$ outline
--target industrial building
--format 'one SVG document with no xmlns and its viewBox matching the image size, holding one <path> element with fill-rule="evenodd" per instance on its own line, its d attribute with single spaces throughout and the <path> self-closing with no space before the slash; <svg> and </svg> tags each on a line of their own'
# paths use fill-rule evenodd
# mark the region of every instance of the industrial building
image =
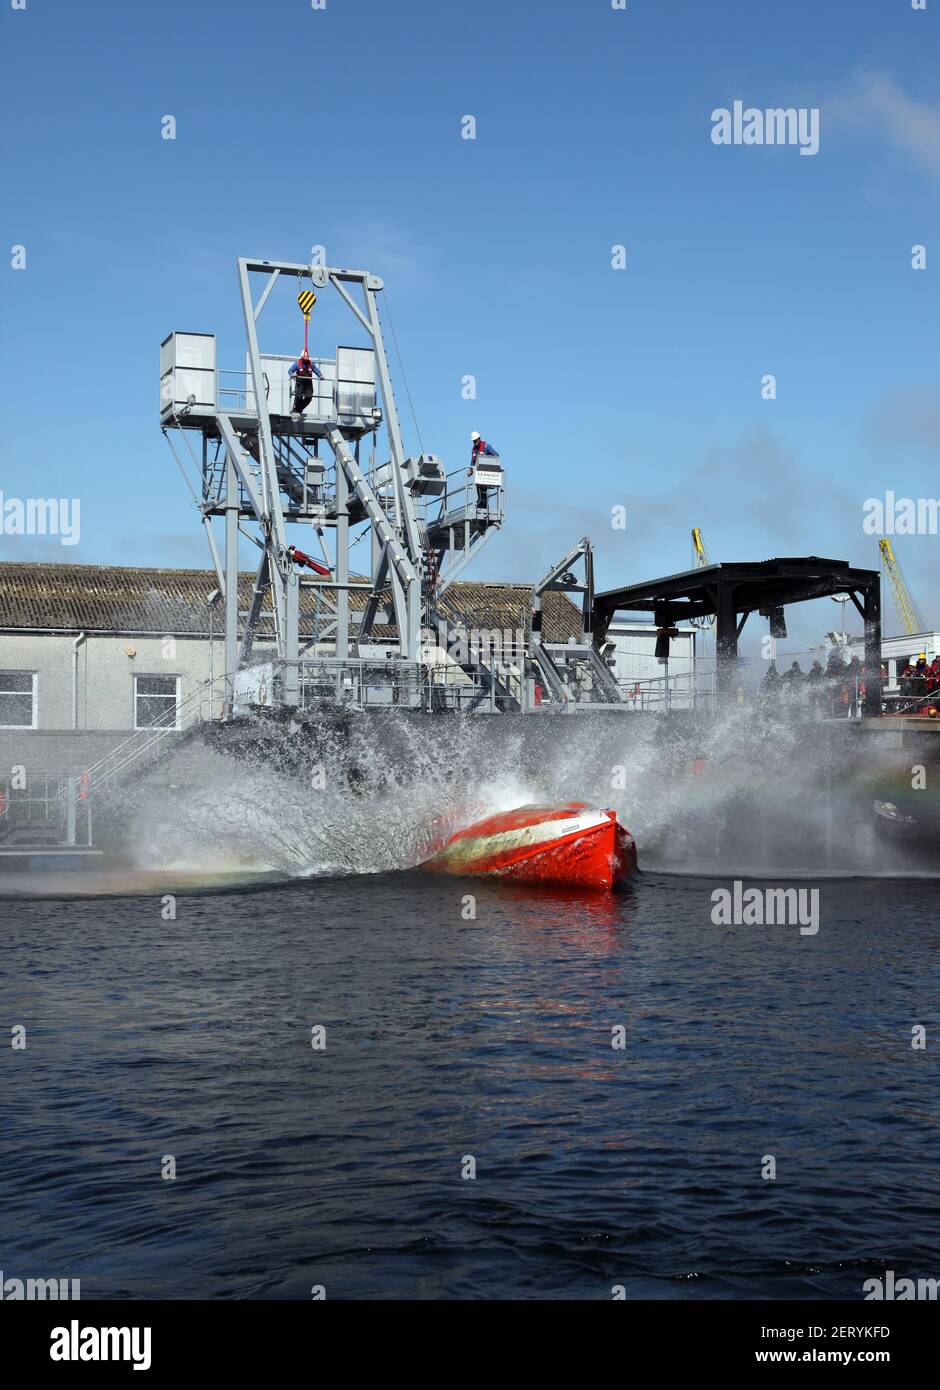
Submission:
<svg viewBox="0 0 940 1390">
<path fill-rule="evenodd" d="M 107 751 L 120 736 L 168 718 L 180 730 L 199 719 L 218 718 L 224 711 L 224 634 L 218 621 L 219 593 L 213 570 L 142 568 L 0 561 L 0 759 L 23 762 L 25 747 L 33 766 L 79 771 Z M 470 632 L 510 659 L 524 646 L 531 619 L 532 587 L 521 584 L 456 582 L 442 605 L 469 625 Z M 581 613 L 563 593 L 553 592 L 544 596 L 545 638 L 562 644 L 581 635 Z M 387 613 L 373 628 L 371 643 L 360 646 L 360 659 L 380 664 L 397 660 L 400 645 L 394 622 Z M 332 646 L 328 638 L 316 642 L 317 598 L 312 590 L 301 591 L 300 638 L 322 652 Z M 262 669 L 274 652 L 272 619 L 262 611 L 256 629 L 253 670 Z M 251 604 L 254 574 L 239 575 L 239 606 L 244 612 Z M 455 681 L 467 680 L 452 656 L 438 646 L 437 661 L 452 668 Z M 350 609 L 361 611 L 366 601 L 362 591 L 352 591 Z"/>
<path fill-rule="evenodd" d="M 214 570 L 128 567 L 1 561 L 0 566 L 0 757 L 9 762 L 29 737 L 30 762 L 45 768 L 79 770 L 107 752 L 116 739 L 171 716 L 175 729 L 225 714 L 224 645 L 217 580 Z M 690 625 L 679 626 L 671 640 L 668 667 L 656 656 L 657 624 L 613 617 L 602 649 L 627 709 L 689 709 L 712 689 L 714 661 L 702 662 L 703 629 Z M 512 660 L 522 660 L 531 634 L 533 588 L 524 584 L 456 581 L 441 607 Z M 898 673 L 916 653 L 940 654 L 940 631 L 884 637 L 881 654 L 887 668 L 886 691 L 896 690 Z M 549 591 L 543 596 L 545 639 L 554 644 L 575 644 L 581 637 L 581 613 L 565 592 Z M 382 664 L 398 658 L 400 648 L 393 613 L 387 611 L 373 629 L 371 642 L 360 647 L 360 659 Z M 330 638 L 316 642 L 317 600 L 314 590 L 301 590 L 300 634 L 314 652 L 332 654 Z M 275 654 L 271 615 L 263 612 L 256 629 L 252 670 L 263 670 Z M 466 680 L 446 646 L 435 646 L 436 658 L 457 681 Z M 239 609 L 246 612 L 252 599 L 254 574 L 239 575 Z M 845 657 L 865 657 L 862 640 L 845 640 Z M 367 601 L 362 591 L 351 591 L 350 610 L 360 614 Z"/>
<path fill-rule="evenodd" d="M 657 657 L 657 628 L 655 624 L 614 619 L 607 628 L 605 647 L 606 657 L 625 699 L 631 708 L 657 710 L 694 708 L 697 700 L 711 693 L 712 678 L 701 669 L 702 630 L 692 626 L 680 626 L 671 640 L 668 662 Z"/>
<path fill-rule="evenodd" d="M 213 570 L 100 566 L 2 561 L 0 565 L 0 756 L 4 763 L 28 761 L 35 767 L 78 773 L 109 751 L 116 741 L 159 720 L 181 730 L 201 719 L 219 718 L 224 712 L 224 636 L 219 619 L 219 591 Z M 520 657 L 528 641 L 534 590 L 525 584 L 457 581 L 442 602 L 446 613 L 468 624 L 469 631 L 511 659 Z M 614 621 L 608 630 L 606 652 L 611 669 L 631 708 L 663 706 L 665 670 L 655 656 L 655 625 Z M 668 672 L 675 708 L 686 707 L 695 694 L 697 633 L 690 627 L 675 638 Z M 556 645 L 577 641 L 581 634 L 581 612 L 562 591 L 545 593 L 543 638 Z M 392 616 L 387 614 L 360 651 L 362 659 L 378 663 L 397 660 L 400 645 Z M 262 613 L 255 636 L 254 670 L 263 670 L 274 654 L 271 617 Z M 302 640 L 313 640 L 318 619 L 316 593 L 305 589 L 301 596 L 300 629 Z M 246 611 L 252 598 L 254 574 L 239 575 L 239 608 Z M 452 670 L 454 680 L 468 680 L 446 648 L 437 646 L 437 661 Z M 352 591 L 351 609 L 360 613 L 366 601 L 362 591 Z M 313 647 L 330 651 L 327 638 Z"/>
</svg>

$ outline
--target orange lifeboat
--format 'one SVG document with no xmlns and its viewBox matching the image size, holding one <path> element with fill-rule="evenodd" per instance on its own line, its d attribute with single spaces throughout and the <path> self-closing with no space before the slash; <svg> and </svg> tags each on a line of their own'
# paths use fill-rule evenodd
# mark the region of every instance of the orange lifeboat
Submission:
<svg viewBox="0 0 940 1390">
<path fill-rule="evenodd" d="M 521 881 L 608 890 L 637 871 L 637 859 L 634 838 L 617 820 L 616 812 L 578 801 L 563 804 L 527 805 L 482 819 L 457 832 L 421 866 L 430 871 L 470 876 L 493 875 Z"/>
</svg>

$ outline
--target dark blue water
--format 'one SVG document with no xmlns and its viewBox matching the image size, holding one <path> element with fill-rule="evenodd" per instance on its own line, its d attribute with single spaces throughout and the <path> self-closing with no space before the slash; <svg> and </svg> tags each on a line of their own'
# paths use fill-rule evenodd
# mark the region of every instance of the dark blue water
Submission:
<svg viewBox="0 0 940 1390">
<path fill-rule="evenodd" d="M 180 897 L 176 922 L 162 921 L 159 898 L 1 903 L 0 1034 L 25 1023 L 27 1051 L 3 1050 L 0 1263 L 6 1277 L 80 1277 L 83 1297 L 308 1297 L 316 1284 L 331 1298 L 608 1297 L 617 1283 L 632 1297 L 862 1297 L 862 1280 L 887 1268 L 909 1275 L 939 1273 L 937 953 L 940 892 L 933 884 L 853 880 L 822 881 L 820 933 L 802 937 L 796 927 L 716 927 L 710 922 L 712 881 L 653 874 L 611 901 L 405 874 L 295 883 L 261 891 Z M 911 1050 L 911 1027 L 927 1025 L 927 1051 Z M 326 1051 L 310 1048 L 312 1026 L 326 1025 Z M 776 1157 L 776 1181 L 761 1179 L 762 1156 Z M 476 920 L 462 917 L 463 894 L 476 894 Z M 160 1178 L 165 1154 L 176 1157 L 176 1181 Z M 625 1028 L 624 1050 L 610 1047 L 615 1025 Z M 476 1178 L 461 1177 L 465 1155 L 475 1158 Z"/>
</svg>

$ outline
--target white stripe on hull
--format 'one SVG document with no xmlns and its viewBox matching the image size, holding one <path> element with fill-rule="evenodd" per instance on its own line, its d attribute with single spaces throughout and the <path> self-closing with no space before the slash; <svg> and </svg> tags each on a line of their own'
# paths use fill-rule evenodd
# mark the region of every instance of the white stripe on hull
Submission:
<svg viewBox="0 0 940 1390">
<path fill-rule="evenodd" d="M 498 857 L 516 850 L 523 850 L 567 838 L 576 834 L 584 834 L 612 824 L 610 818 L 602 812 L 592 809 L 577 815 L 558 820 L 543 821 L 490 835 L 461 838 L 445 847 L 433 860 L 437 862 L 443 861 L 471 865 L 481 860 Z"/>
</svg>

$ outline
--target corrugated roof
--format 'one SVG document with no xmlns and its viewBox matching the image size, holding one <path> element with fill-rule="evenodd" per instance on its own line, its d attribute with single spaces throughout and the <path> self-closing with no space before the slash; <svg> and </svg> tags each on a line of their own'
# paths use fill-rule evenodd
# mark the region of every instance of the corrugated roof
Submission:
<svg viewBox="0 0 940 1390">
<path fill-rule="evenodd" d="M 214 570 L 98 566 L 61 563 L 0 561 L 0 630 L 46 630 L 206 636 L 209 630 L 208 596 L 219 585 Z M 455 581 L 442 597 L 440 608 L 452 618 L 459 618 L 482 630 L 528 628 L 533 587 L 522 584 Z M 580 612 L 564 593 L 553 591 L 543 596 L 544 633 L 548 641 L 563 642 L 580 634 Z M 317 604 L 317 591 L 304 587 L 300 598 L 302 632 L 310 633 Z M 245 611 L 250 603 L 254 575 L 248 571 L 239 575 L 239 610 Z M 388 642 L 397 636 L 394 625 L 374 625 L 375 640 Z M 366 591 L 350 591 L 351 611 L 360 611 L 365 606 Z M 258 637 L 272 636 L 270 619 L 259 624 Z M 219 606 L 212 621 L 218 635 L 225 620 Z"/>
</svg>

